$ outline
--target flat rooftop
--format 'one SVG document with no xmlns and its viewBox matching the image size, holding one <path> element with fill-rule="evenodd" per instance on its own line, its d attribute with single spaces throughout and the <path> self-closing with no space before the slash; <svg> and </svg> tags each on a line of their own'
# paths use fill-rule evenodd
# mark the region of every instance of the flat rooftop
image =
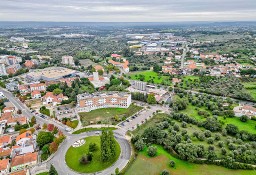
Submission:
<svg viewBox="0 0 256 175">
<path fill-rule="evenodd" d="M 32 71 L 27 74 L 27 76 L 35 77 L 39 77 L 54 78 L 66 76 L 72 74 L 76 72 L 75 70 L 70 69 L 62 67 L 48 67 L 50 68 L 41 69 L 37 69 Z"/>
</svg>

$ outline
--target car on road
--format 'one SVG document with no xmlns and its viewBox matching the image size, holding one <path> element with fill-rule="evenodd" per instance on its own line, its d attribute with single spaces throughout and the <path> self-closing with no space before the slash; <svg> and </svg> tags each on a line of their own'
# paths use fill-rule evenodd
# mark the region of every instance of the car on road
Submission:
<svg viewBox="0 0 256 175">
<path fill-rule="evenodd" d="M 71 128 L 67 127 L 66 126 L 65 131 L 70 132 L 71 130 Z"/>
<path fill-rule="evenodd" d="M 96 131 L 95 134 L 98 134 L 96 135 L 100 134 L 100 131 Z"/>
<path fill-rule="evenodd" d="M 126 122 L 129 122 L 129 119 L 127 119 Z"/>
</svg>

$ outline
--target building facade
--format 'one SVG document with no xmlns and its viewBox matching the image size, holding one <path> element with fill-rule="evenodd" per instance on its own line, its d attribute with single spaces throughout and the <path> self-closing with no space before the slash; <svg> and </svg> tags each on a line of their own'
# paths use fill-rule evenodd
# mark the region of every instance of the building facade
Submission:
<svg viewBox="0 0 256 175">
<path fill-rule="evenodd" d="M 83 94 L 79 94 L 77 97 L 78 102 L 77 107 L 77 112 L 88 112 L 96 109 L 105 108 L 112 108 L 116 107 L 121 108 L 127 108 L 130 106 L 131 102 L 131 95 L 130 93 L 120 92 L 103 92 L 103 93 Z"/>
</svg>

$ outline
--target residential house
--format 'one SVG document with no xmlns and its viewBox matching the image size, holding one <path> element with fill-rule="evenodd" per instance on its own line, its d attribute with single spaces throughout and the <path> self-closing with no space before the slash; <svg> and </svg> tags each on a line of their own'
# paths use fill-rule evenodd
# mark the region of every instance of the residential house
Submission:
<svg viewBox="0 0 256 175">
<path fill-rule="evenodd" d="M 36 63 L 35 65 L 34 61 L 30 60 L 26 60 L 24 64 L 25 67 L 27 68 L 31 68 L 35 67 Z"/>
<path fill-rule="evenodd" d="M 10 112 L 13 113 L 15 112 L 15 107 L 4 107 L 2 111 L 4 113 Z"/>
<path fill-rule="evenodd" d="M 124 62 L 117 62 L 113 60 L 109 60 L 108 63 L 109 63 L 120 68 L 126 73 L 130 72 L 129 71 L 129 66 L 128 68 L 129 62 L 129 61 L 125 59 L 121 60 Z"/>
<path fill-rule="evenodd" d="M 0 139 L 0 148 L 6 147 L 7 145 L 11 144 L 12 140 L 11 136 L 7 135 L 3 135 L 5 136 L 1 136 Z"/>
<path fill-rule="evenodd" d="M 24 95 L 28 93 L 29 93 L 30 90 L 29 89 L 28 85 L 18 85 L 18 89 L 20 93 Z"/>
<path fill-rule="evenodd" d="M 33 99 L 37 99 L 41 98 L 41 94 L 40 91 L 36 90 L 35 90 L 31 92 L 31 98 Z"/>
<path fill-rule="evenodd" d="M 250 118 L 254 116 L 256 116 L 256 108 L 252 106 L 248 105 L 244 105 L 240 106 L 234 107 L 233 112 L 234 110 L 235 116 L 242 117 L 240 116 L 245 115 L 249 117 Z"/>
<path fill-rule="evenodd" d="M 13 81 L 11 82 L 6 84 L 6 89 L 10 91 L 14 91 L 18 90 L 18 85 L 19 85 L 18 81 Z"/>
<path fill-rule="evenodd" d="M 27 131 L 23 133 L 16 137 L 16 146 L 13 146 L 12 150 L 13 155 L 21 155 L 34 152 L 35 150 L 35 138 L 33 138 L 33 136 L 31 132 L 32 131 Z"/>
<path fill-rule="evenodd" d="M 34 83 L 36 84 L 31 84 L 30 87 L 31 92 L 34 91 L 45 91 L 46 89 L 46 85 L 43 83 Z"/>
<path fill-rule="evenodd" d="M 9 173 L 9 163 L 10 159 L 2 159 L 4 160 L 0 160 L 0 175 L 5 175 Z"/>
<path fill-rule="evenodd" d="M 58 95 L 54 95 L 53 92 L 48 92 L 43 96 L 42 100 L 44 105 L 45 104 L 52 104 L 53 106 L 57 106 L 56 105 L 61 103 L 61 102 L 64 98 L 63 94 L 62 93 Z"/>
<path fill-rule="evenodd" d="M 32 153 L 28 153 L 23 155 L 16 156 L 12 159 L 11 164 L 11 171 L 13 172 L 17 171 L 22 170 L 28 167 L 31 167 L 37 164 L 38 157 L 38 153 L 36 152 Z"/>
<path fill-rule="evenodd" d="M 98 65 L 94 66 L 95 71 L 99 72 L 97 71 L 102 70 L 104 73 L 104 69 L 101 65 Z"/>
<path fill-rule="evenodd" d="M 18 116 L 14 117 L 12 112 L 6 112 L 5 114 L 4 112 L 0 118 L 0 123 L 3 125 L 8 124 L 6 125 L 14 126 L 18 123 L 17 122 L 21 124 L 22 125 L 27 123 L 27 118 L 24 116 Z"/>
</svg>

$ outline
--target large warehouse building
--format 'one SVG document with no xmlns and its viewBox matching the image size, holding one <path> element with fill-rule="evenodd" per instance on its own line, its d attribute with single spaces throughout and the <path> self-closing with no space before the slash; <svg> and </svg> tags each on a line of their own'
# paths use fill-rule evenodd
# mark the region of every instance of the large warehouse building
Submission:
<svg viewBox="0 0 256 175">
<path fill-rule="evenodd" d="M 26 78 L 31 81 L 37 81 L 41 80 L 48 81 L 53 81 L 62 78 L 74 76 L 76 72 L 75 70 L 70 69 L 62 67 L 48 67 L 50 68 L 40 69 L 32 70 L 31 72 L 27 73 Z"/>
</svg>

